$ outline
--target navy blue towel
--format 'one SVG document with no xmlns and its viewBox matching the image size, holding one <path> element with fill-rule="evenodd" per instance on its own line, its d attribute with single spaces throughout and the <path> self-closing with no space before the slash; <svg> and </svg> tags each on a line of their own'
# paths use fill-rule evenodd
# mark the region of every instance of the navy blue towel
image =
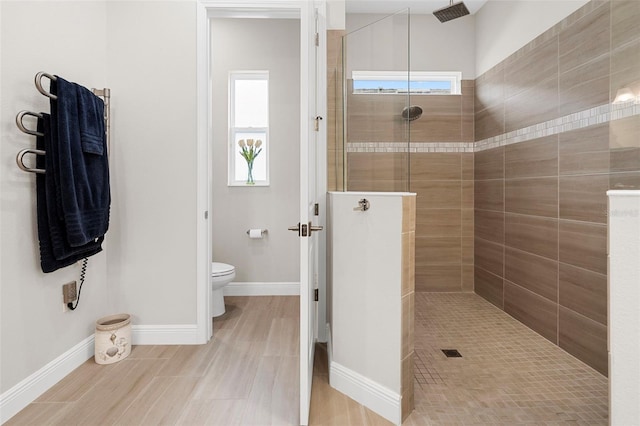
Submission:
<svg viewBox="0 0 640 426">
<path fill-rule="evenodd" d="M 53 155 L 53 168 L 47 168 L 47 174 L 52 173 L 58 189 L 55 198 L 60 218 L 65 221 L 66 239 L 70 246 L 79 247 L 96 240 L 104 235 L 108 229 L 109 222 L 110 194 L 108 161 L 104 120 L 104 105 L 101 99 L 84 87 L 57 76 L 51 83 L 50 92 L 57 96 L 57 100 L 51 100 L 51 130 L 54 149 L 47 156 Z"/>
<path fill-rule="evenodd" d="M 46 273 L 68 266 L 84 258 L 102 251 L 101 244 L 104 236 L 81 247 L 71 247 L 67 241 L 64 221 L 60 219 L 57 211 L 56 192 L 54 173 L 50 173 L 54 162 L 51 152 L 56 151 L 51 141 L 50 118 L 48 114 L 42 113 L 42 118 L 38 118 L 37 131 L 45 136 L 39 136 L 36 141 L 37 149 L 45 150 L 46 156 L 36 156 L 36 168 L 46 169 L 47 174 L 37 174 L 36 178 L 37 196 L 37 219 L 41 265 L 42 271 Z"/>
</svg>

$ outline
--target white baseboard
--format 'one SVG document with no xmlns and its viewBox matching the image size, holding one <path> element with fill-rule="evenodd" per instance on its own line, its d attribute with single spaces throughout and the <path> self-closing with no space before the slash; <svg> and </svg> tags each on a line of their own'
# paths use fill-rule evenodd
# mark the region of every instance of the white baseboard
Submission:
<svg viewBox="0 0 640 426">
<path fill-rule="evenodd" d="M 183 345 L 200 344 L 198 337 L 198 329 L 196 324 L 180 324 L 176 325 L 132 325 L 132 345 Z"/>
<path fill-rule="evenodd" d="M 399 426 L 402 422 L 401 396 L 381 385 L 333 361 L 333 352 L 330 327 L 327 323 L 327 346 L 329 366 L 329 377 L 330 385 L 335 389 L 341 392 L 395 424 Z"/>
<path fill-rule="evenodd" d="M 300 286 L 299 282 L 233 282 L 223 288 L 223 294 L 226 296 L 292 296 L 300 294 Z"/>
<path fill-rule="evenodd" d="M 0 423 L 4 423 L 36 399 L 42 394 L 90 358 L 94 356 L 94 335 L 91 335 L 58 357 L 11 388 L 0 395 Z"/>
</svg>

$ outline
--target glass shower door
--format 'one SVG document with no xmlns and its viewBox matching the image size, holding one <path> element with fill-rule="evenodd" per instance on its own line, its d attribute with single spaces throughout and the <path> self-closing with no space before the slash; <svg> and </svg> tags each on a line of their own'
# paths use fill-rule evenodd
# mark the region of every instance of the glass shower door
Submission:
<svg viewBox="0 0 640 426">
<path fill-rule="evenodd" d="M 342 173 L 343 191 L 403 192 L 409 190 L 409 160 L 410 122 L 406 115 L 410 104 L 409 83 L 410 79 L 409 32 L 409 10 L 407 9 L 371 23 L 364 22 L 371 19 L 371 15 L 347 15 L 347 28 L 359 28 L 343 36 L 342 51 L 342 102 L 343 122 L 341 127 L 343 164 Z"/>
</svg>

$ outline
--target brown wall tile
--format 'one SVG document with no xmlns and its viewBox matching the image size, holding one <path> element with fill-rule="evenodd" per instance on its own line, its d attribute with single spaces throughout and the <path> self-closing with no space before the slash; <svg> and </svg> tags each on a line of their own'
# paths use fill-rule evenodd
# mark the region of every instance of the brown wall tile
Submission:
<svg viewBox="0 0 640 426">
<path fill-rule="evenodd" d="M 462 292 L 474 292 L 474 265 L 466 265 L 462 264 Z"/>
<path fill-rule="evenodd" d="M 618 120 L 611 121 L 609 124 L 610 162 L 610 172 L 640 171 L 640 116 L 634 116 Z"/>
<path fill-rule="evenodd" d="M 473 236 L 461 237 L 461 262 L 464 264 L 474 264 L 474 240 Z"/>
<path fill-rule="evenodd" d="M 497 212 L 481 210 L 475 210 L 474 221 L 474 229 L 475 237 L 502 244 L 504 243 L 505 225 L 505 216 L 503 212 Z"/>
<path fill-rule="evenodd" d="M 462 137 L 462 97 L 457 95 L 445 96 L 411 96 L 411 105 L 420 106 L 423 110 L 422 118 L 409 122 L 411 139 L 412 142 L 441 142 L 460 141 Z"/>
<path fill-rule="evenodd" d="M 511 282 L 527 289 L 554 302 L 557 302 L 558 284 L 558 262 L 528 253 L 510 248 L 506 248 L 505 255 L 505 269 L 504 278 Z"/>
<path fill-rule="evenodd" d="M 504 157 L 505 159 L 504 147 L 494 148 L 495 149 L 486 150 L 475 153 L 475 158 L 474 171 L 476 180 L 495 179 L 504 178 Z"/>
<path fill-rule="evenodd" d="M 607 325 L 607 276 L 602 274 L 595 273 L 587 270 L 560 263 L 559 268 L 559 303 L 563 306 L 587 317 L 603 325 Z"/>
<path fill-rule="evenodd" d="M 477 209 L 500 211 L 504 211 L 504 181 L 501 179 L 495 179 L 491 180 L 479 180 L 475 182 L 474 189 L 474 202 Z"/>
<path fill-rule="evenodd" d="M 506 99 L 505 106 L 505 132 L 514 131 L 534 124 L 541 123 L 558 117 L 558 80 L 556 76 L 551 78 L 538 82 L 525 91 Z"/>
<path fill-rule="evenodd" d="M 422 237 L 428 236 L 431 237 L 438 237 L 442 236 L 449 237 L 460 237 L 462 232 L 461 221 L 461 209 L 418 209 L 416 220 L 416 235 Z"/>
<path fill-rule="evenodd" d="M 638 82 L 638 77 L 640 74 L 640 60 L 637 59 L 640 57 L 640 34 L 636 40 L 611 51 L 611 72 L 610 81 L 611 85 L 610 96 L 611 102 L 615 99 L 618 89 L 626 87 L 637 90 L 640 89 Z"/>
<path fill-rule="evenodd" d="M 476 79 L 475 90 L 476 95 L 474 108 L 476 113 L 486 108 L 501 104 L 504 102 L 504 65 L 500 63 Z"/>
<path fill-rule="evenodd" d="M 609 123 L 598 125 L 559 134 L 559 175 L 599 173 L 607 173 L 609 170 L 609 154 L 608 150 L 609 138 Z"/>
<path fill-rule="evenodd" d="M 474 153 L 461 153 L 462 180 L 474 180 Z"/>
<path fill-rule="evenodd" d="M 455 208 L 460 209 L 462 201 L 461 198 L 461 180 L 445 181 L 447 180 L 434 181 L 412 180 L 410 181 L 411 191 L 417 193 L 417 199 L 416 201 L 418 209 L 426 209 Z"/>
<path fill-rule="evenodd" d="M 560 75 L 559 84 L 559 109 L 558 111 L 561 116 L 577 112 L 608 103 L 610 90 L 610 59 L 608 53 L 593 61 L 572 69 Z"/>
<path fill-rule="evenodd" d="M 422 237 L 416 236 L 416 274 L 421 271 L 421 267 L 429 265 L 435 265 L 452 264 L 459 265 L 461 256 L 461 241 L 460 237 L 455 238 L 447 237 Z"/>
<path fill-rule="evenodd" d="M 609 176 L 605 174 L 599 175 L 589 175 L 561 177 L 559 181 L 559 214 L 561 219 L 569 219 L 583 221 L 603 223 L 607 223 L 607 197 L 606 192 L 609 188 Z"/>
<path fill-rule="evenodd" d="M 474 265 L 475 265 L 498 276 L 503 277 L 504 275 L 504 245 L 493 243 L 482 239 L 476 238 L 474 242 Z"/>
<path fill-rule="evenodd" d="M 499 104 L 476 112 L 475 117 L 475 126 L 474 124 L 475 140 L 478 141 L 505 133 L 505 108 L 504 104 Z"/>
<path fill-rule="evenodd" d="M 402 197 L 402 232 L 405 233 L 415 231 L 416 217 L 416 196 L 411 195 L 407 195 Z"/>
<path fill-rule="evenodd" d="M 416 292 L 436 292 L 440 291 L 449 292 L 456 292 L 461 291 L 462 286 L 461 265 L 428 265 L 418 267 L 416 271 Z"/>
<path fill-rule="evenodd" d="M 471 237 L 473 240 L 474 234 L 474 209 L 469 209 L 464 208 L 461 210 L 462 218 L 462 237 Z"/>
<path fill-rule="evenodd" d="M 460 180 L 462 171 L 461 160 L 460 154 L 454 153 L 416 153 L 410 155 L 410 163 L 411 177 L 412 181 L 419 180 Z"/>
<path fill-rule="evenodd" d="M 405 358 L 414 352 L 414 329 L 415 307 L 415 293 L 412 292 L 401 298 L 402 316 L 402 321 L 401 328 L 402 326 L 401 349 L 401 358 Z"/>
<path fill-rule="evenodd" d="M 592 60 L 608 52 L 610 47 L 610 19 L 609 4 L 598 8 L 559 33 L 559 66 L 560 74 Z"/>
<path fill-rule="evenodd" d="M 415 232 L 407 232 L 402 234 L 402 272 L 401 283 L 402 281 L 401 296 L 403 297 L 409 293 L 414 291 L 415 287 Z"/>
<path fill-rule="evenodd" d="M 379 180 L 401 180 L 408 181 L 409 163 L 408 154 L 404 153 L 349 153 L 347 160 L 348 174 L 349 180 L 366 180 L 370 179 Z"/>
<path fill-rule="evenodd" d="M 614 173 L 610 174 L 610 189 L 640 189 L 640 172 L 636 172 L 632 173 Z"/>
<path fill-rule="evenodd" d="M 638 22 L 640 22 L 640 3 L 636 0 L 611 1 L 611 47 L 615 49 L 627 43 L 640 39 L 640 34 L 638 30 Z"/>
<path fill-rule="evenodd" d="M 542 256 L 554 260 L 558 259 L 558 220 L 556 219 L 518 215 L 507 213 L 505 216 L 505 245 L 511 247 L 524 251 Z"/>
<path fill-rule="evenodd" d="M 561 262 L 587 269 L 591 271 L 603 274 L 607 273 L 607 225 L 594 224 L 561 220 L 559 226 L 559 259 Z"/>
<path fill-rule="evenodd" d="M 465 180 L 461 182 L 462 190 L 462 201 L 461 199 L 463 209 L 474 209 L 474 180 Z"/>
<path fill-rule="evenodd" d="M 601 373 L 606 376 L 608 372 L 607 333 L 607 327 L 589 319 L 561 306 L 559 312 L 559 346 L 576 357 L 594 368 Z"/>
<path fill-rule="evenodd" d="M 488 301 L 503 310 L 503 279 L 479 267 L 475 267 L 474 272 L 474 289 L 475 293 L 486 299 Z"/>
<path fill-rule="evenodd" d="M 508 212 L 549 217 L 558 217 L 558 177 L 540 178 L 512 179 L 505 180 L 505 211 Z"/>
<path fill-rule="evenodd" d="M 539 296 L 534 293 L 507 281 L 504 282 L 504 311 L 520 321 L 552 342 L 557 344 L 557 304 L 543 297 Z"/>
<path fill-rule="evenodd" d="M 513 55 L 505 61 L 505 96 L 507 98 L 526 90 L 540 80 L 555 77 L 557 78 L 558 72 L 558 45 L 557 38 L 554 37 L 546 42 L 539 45 L 532 49 L 524 55 Z"/>
<path fill-rule="evenodd" d="M 557 135 L 554 135 L 525 142 L 509 145 L 505 147 L 505 178 L 543 177 L 556 176 L 558 173 L 558 146 Z"/>
</svg>

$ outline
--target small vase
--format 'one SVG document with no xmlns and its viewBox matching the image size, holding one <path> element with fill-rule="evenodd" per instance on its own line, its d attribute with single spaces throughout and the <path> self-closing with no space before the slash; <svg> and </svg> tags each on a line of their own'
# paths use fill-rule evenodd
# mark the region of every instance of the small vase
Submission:
<svg viewBox="0 0 640 426">
<path fill-rule="evenodd" d="M 252 172 L 253 166 L 253 162 L 247 162 L 248 168 L 248 173 L 247 178 L 246 185 L 255 185 L 255 184 Z"/>
</svg>

